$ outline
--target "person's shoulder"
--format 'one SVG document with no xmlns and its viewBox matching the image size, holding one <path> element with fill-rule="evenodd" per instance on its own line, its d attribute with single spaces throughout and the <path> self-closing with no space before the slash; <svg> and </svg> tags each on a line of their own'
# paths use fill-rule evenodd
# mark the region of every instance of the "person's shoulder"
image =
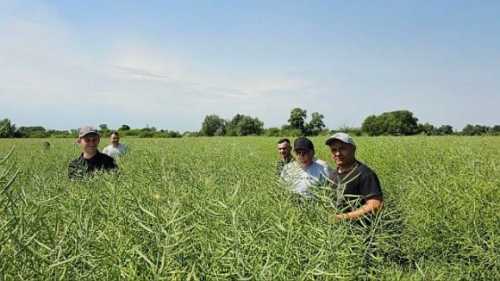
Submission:
<svg viewBox="0 0 500 281">
<path fill-rule="evenodd" d="M 127 144 L 123 144 L 121 142 L 118 146 L 118 150 L 122 153 L 126 153 L 128 150 L 128 146 Z"/>
<path fill-rule="evenodd" d="M 322 166 L 326 166 L 324 167 L 328 166 L 328 163 L 325 161 L 320 159 L 316 159 L 314 162 Z"/>
<path fill-rule="evenodd" d="M 331 170 L 331 168 L 327 162 L 323 160 L 319 159 L 317 159 L 314 161 L 315 165 L 317 165 L 318 168 Z"/>
<path fill-rule="evenodd" d="M 99 161 L 107 168 L 105 169 L 113 169 L 118 168 L 118 166 L 114 158 L 106 154 L 98 152 L 99 157 Z"/>
<path fill-rule="evenodd" d="M 293 161 L 292 162 L 286 163 L 283 167 L 282 173 L 286 174 L 289 173 L 297 173 L 297 171 L 301 171 L 302 170 L 297 162 Z"/>
<path fill-rule="evenodd" d="M 283 159 L 279 159 L 276 161 L 276 165 L 279 166 L 285 167 L 286 166 L 293 163 L 293 161 L 288 162 Z"/>
<path fill-rule="evenodd" d="M 359 161 L 358 162 L 359 164 L 358 169 L 359 173 L 363 175 L 376 175 L 375 171 L 372 169 L 367 165 Z"/>
<path fill-rule="evenodd" d="M 114 159 L 110 156 L 104 153 L 98 151 L 98 155 L 101 160 L 103 161 L 110 162 L 114 162 Z"/>
<path fill-rule="evenodd" d="M 298 164 L 294 161 L 287 163 L 285 161 L 281 160 L 278 160 L 283 162 L 281 163 L 285 163 L 284 164 L 283 168 L 285 169 L 289 169 L 296 168 L 294 167 Z"/>
<path fill-rule="evenodd" d="M 372 178 L 376 178 L 378 181 L 378 176 L 376 172 L 375 174 L 375 171 L 367 165 L 358 161 L 359 164 L 358 169 L 360 175 L 362 179 Z"/>
</svg>

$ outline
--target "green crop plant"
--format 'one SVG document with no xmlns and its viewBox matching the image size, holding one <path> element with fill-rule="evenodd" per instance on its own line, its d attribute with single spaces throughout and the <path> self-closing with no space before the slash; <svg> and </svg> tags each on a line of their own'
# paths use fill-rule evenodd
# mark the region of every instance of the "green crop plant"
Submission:
<svg viewBox="0 0 500 281">
<path fill-rule="evenodd" d="M 0 280 L 500 280 L 500 222 L 498 214 L 500 195 L 500 137 L 455 137 L 358 137 L 358 158 L 376 171 L 382 183 L 385 199 L 384 210 L 374 217 L 370 225 L 351 223 L 329 224 L 328 216 L 335 212 L 333 194 L 328 186 L 315 189 L 316 200 L 302 201 L 282 187 L 275 176 L 276 139 L 264 137 L 149 139 L 123 138 L 130 148 L 129 154 L 118 160 L 119 175 L 101 174 L 83 181 L 67 180 L 67 163 L 80 152 L 70 140 L 50 139 L 50 149 L 43 149 L 43 139 L 0 140 L 0 265 Z M 313 138 L 318 157 L 333 164 L 323 138 Z"/>
</svg>

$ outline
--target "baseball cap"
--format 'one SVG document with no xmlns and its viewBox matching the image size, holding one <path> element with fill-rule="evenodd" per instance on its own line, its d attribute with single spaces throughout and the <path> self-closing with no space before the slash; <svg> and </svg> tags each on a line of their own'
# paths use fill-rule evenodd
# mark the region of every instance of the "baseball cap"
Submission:
<svg viewBox="0 0 500 281">
<path fill-rule="evenodd" d="M 307 138 L 305 137 L 300 137 L 296 139 L 295 139 L 293 147 L 294 150 L 299 150 L 314 151 L 314 146 L 312 142 Z"/>
<path fill-rule="evenodd" d="M 85 137 L 86 135 L 93 134 L 99 135 L 99 134 L 96 128 L 91 126 L 84 126 L 79 129 L 79 138 Z"/>
<path fill-rule="evenodd" d="M 344 143 L 354 145 L 352 146 L 356 146 L 356 145 L 354 141 L 351 136 L 350 137 L 347 133 L 339 132 L 338 132 L 328 138 L 325 142 L 326 145 L 330 145 L 334 140 L 338 140 Z"/>
</svg>

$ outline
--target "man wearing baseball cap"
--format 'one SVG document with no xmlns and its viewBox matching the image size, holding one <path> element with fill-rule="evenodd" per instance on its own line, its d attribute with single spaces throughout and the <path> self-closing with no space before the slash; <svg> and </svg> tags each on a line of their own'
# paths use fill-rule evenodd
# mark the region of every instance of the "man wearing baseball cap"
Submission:
<svg viewBox="0 0 500 281">
<path fill-rule="evenodd" d="M 100 136 L 95 127 L 89 126 L 85 126 L 80 128 L 77 142 L 80 147 L 82 152 L 80 156 L 69 163 L 68 172 L 69 179 L 81 179 L 88 175 L 92 174 L 96 171 L 108 171 L 115 170 L 118 168 L 112 157 L 109 156 L 98 151 L 98 147 L 100 140 Z"/>
<path fill-rule="evenodd" d="M 325 161 L 319 160 L 314 158 L 315 152 L 313 143 L 307 138 L 303 137 L 299 137 L 294 142 L 293 150 L 294 150 L 296 156 L 295 160 L 285 165 L 281 174 L 282 181 L 292 189 L 292 191 L 305 197 L 311 197 L 310 187 L 319 186 L 327 184 L 329 178 L 332 171 Z"/>
<path fill-rule="evenodd" d="M 355 158 L 356 145 L 352 137 L 345 133 L 336 133 L 328 138 L 325 143 L 330 149 L 332 157 L 336 164 L 336 169 L 331 177 L 337 196 L 336 206 L 340 213 L 335 215 L 335 220 L 356 220 L 370 214 L 374 213 L 383 206 L 383 196 L 379 180 L 375 172 Z"/>
</svg>

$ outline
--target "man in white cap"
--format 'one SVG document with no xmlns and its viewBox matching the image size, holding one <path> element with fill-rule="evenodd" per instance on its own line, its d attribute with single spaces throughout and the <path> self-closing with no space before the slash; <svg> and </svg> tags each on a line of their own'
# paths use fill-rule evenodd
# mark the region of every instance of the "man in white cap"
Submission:
<svg viewBox="0 0 500 281">
<path fill-rule="evenodd" d="M 79 128 L 79 134 L 77 142 L 80 147 L 82 152 L 80 156 L 69 163 L 68 172 L 69 179 L 81 179 L 88 175 L 100 170 L 107 171 L 116 170 L 118 167 L 113 158 L 105 154 L 101 153 L 97 150 L 100 140 L 100 136 L 95 127 L 87 126 Z"/>
<path fill-rule="evenodd" d="M 335 215 L 335 220 L 355 220 L 374 213 L 383 206 L 383 196 L 379 180 L 375 172 L 355 158 L 356 145 L 353 139 L 347 133 L 336 133 L 328 138 L 325 143 L 330 149 L 332 157 L 336 164 L 336 170 L 332 176 L 333 187 L 336 191 L 337 197 L 336 206 L 340 213 Z"/>
<path fill-rule="evenodd" d="M 319 160 L 314 158 L 315 152 L 313 143 L 307 138 L 303 137 L 299 137 L 294 142 L 293 148 L 296 156 L 295 160 L 285 165 L 281 173 L 281 179 L 284 184 L 291 188 L 292 191 L 305 197 L 312 197 L 311 187 L 326 185 L 332 171 L 325 161 Z"/>
</svg>

